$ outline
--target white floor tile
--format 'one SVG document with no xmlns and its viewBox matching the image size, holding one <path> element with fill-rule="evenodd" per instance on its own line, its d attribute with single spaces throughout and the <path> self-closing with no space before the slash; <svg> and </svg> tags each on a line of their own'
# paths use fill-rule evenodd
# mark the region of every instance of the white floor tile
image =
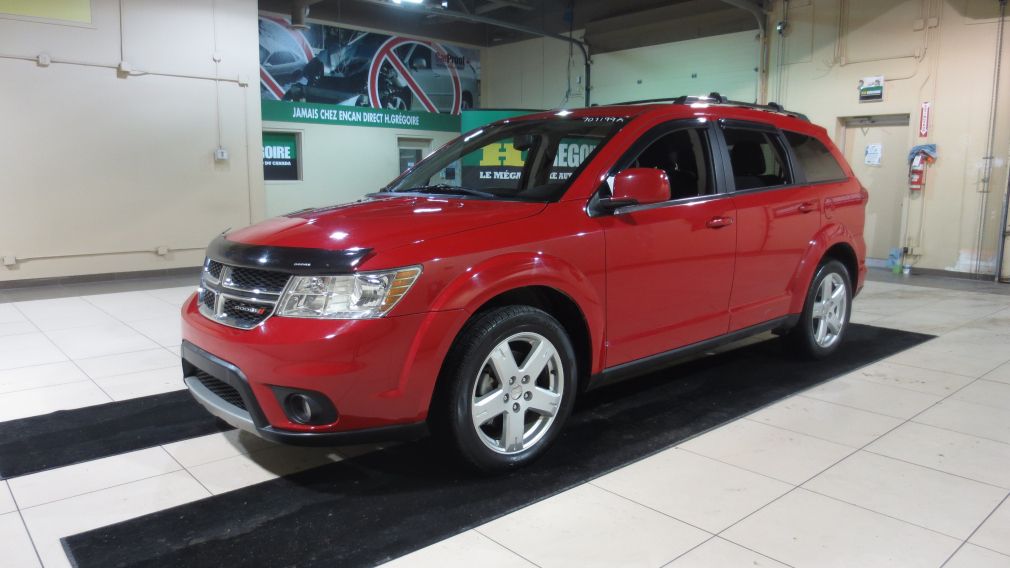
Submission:
<svg viewBox="0 0 1010 568">
<path fill-rule="evenodd" d="M 110 402 L 110 398 L 91 381 L 82 381 L 72 383 L 9 393 L 0 394 L 0 422 L 50 413 L 55 411 L 72 409 Z"/>
<path fill-rule="evenodd" d="M 173 367 L 174 368 L 158 369 L 113 376 L 94 380 L 113 400 L 118 401 L 170 392 L 185 389 L 181 368 Z"/>
<path fill-rule="evenodd" d="M 712 533 L 718 532 L 785 493 L 794 486 L 743 469 L 678 449 L 670 449 L 594 480 L 593 484 Z M 681 487 L 686 490 L 670 490 Z"/>
<path fill-rule="evenodd" d="M 9 336 L 37 332 L 38 328 L 28 321 L 13 322 L 0 322 L 0 337 L 4 337 Z"/>
<path fill-rule="evenodd" d="M 0 306 L 0 324 L 7 323 L 14 323 L 28 321 L 24 315 L 10 303 L 2 303 Z"/>
<path fill-rule="evenodd" d="M 868 446 L 869 451 L 1005 488 L 1010 488 L 1010 445 L 916 423 L 906 423 Z"/>
<path fill-rule="evenodd" d="M 230 431 L 192 438 L 161 446 L 185 467 L 189 468 L 214 461 L 250 453 L 274 446 L 275 445 L 252 434 L 239 430 Z"/>
<path fill-rule="evenodd" d="M 19 506 L 23 509 L 115 486 L 183 469 L 173 458 L 160 448 L 156 447 L 81 463 L 14 478 L 9 480 L 9 485 Z"/>
<path fill-rule="evenodd" d="M 157 344 L 123 323 L 114 322 L 105 324 L 47 332 L 48 337 L 71 359 L 78 359 L 98 357 L 114 354 L 146 350 L 157 348 Z"/>
<path fill-rule="evenodd" d="M 894 355 L 889 360 L 896 363 L 948 372 L 978 378 L 1010 360 L 1010 350 L 1006 349 L 1005 341 L 990 332 L 958 329 L 921 345 Z"/>
<path fill-rule="evenodd" d="M 138 291 L 136 292 L 124 292 L 86 296 L 82 298 L 120 321 L 127 322 L 160 317 L 178 317 L 179 311 L 176 307 L 147 293 Z"/>
<path fill-rule="evenodd" d="M 194 286 L 177 287 L 145 291 L 145 293 L 177 307 L 181 307 L 195 291 L 198 284 L 194 281 Z"/>
<path fill-rule="evenodd" d="M 239 455 L 187 468 L 212 493 L 219 494 L 266 481 L 285 475 L 339 461 L 341 457 L 331 449 L 311 448 L 303 448 L 288 446 L 276 446 L 245 455 Z"/>
<path fill-rule="evenodd" d="M 947 396 L 971 382 L 973 378 L 955 374 L 909 366 L 885 361 L 868 366 L 847 375 L 845 377 L 856 378 L 892 387 L 899 387 L 939 396 Z"/>
<path fill-rule="evenodd" d="M 478 527 L 478 531 L 543 568 L 579 566 L 584 568 L 623 566 L 659 567 L 709 538 L 708 533 L 590 485 L 582 485 Z"/>
<path fill-rule="evenodd" d="M 684 449 L 792 484 L 800 484 L 854 451 L 849 447 L 744 419 L 734 422 L 686 442 L 680 446 Z"/>
<path fill-rule="evenodd" d="M 476 531 L 471 530 L 456 535 L 447 539 L 381 565 L 384 568 L 470 568 L 476 566 L 483 568 L 534 568 L 536 566 Z"/>
<path fill-rule="evenodd" d="M 172 353 L 179 357 L 181 357 L 181 347 L 179 346 L 174 346 L 166 348 Z"/>
<path fill-rule="evenodd" d="M 1004 501 L 982 525 L 969 541 L 978 545 L 1006 554 L 1010 555 L 1010 501 Z"/>
<path fill-rule="evenodd" d="M 184 470 L 77 496 L 27 509 L 22 511 L 25 522 L 46 568 L 61 568 L 70 566 L 59 539 L 68 536 L 190 502 L 209 496 L 205 489 Z"/>
<path fill-rule="evenodd" d="M 888 315 L 875 312 L 857 309 L 859 308 L 855 306 L 850 315 L 850 322 L 857 324 L 874 324 L 879 321 L 888 317 Z"/>
<path fill-rule="evenodd" d="M 1010 556 L 1002 554 L 970 544 L 965 544 L 944 566 L 944 568 L 1010 568 Z"/>
<path fill-rule="evenodd" d="M 1010 363 L 1006 363 L 998 367 L 983 377 L 987 380 L 999 382 L 1006 384 L 1010 384 Z"/>
<path fill-rule="evenodd" d="M 878 567 L 939 566 L 961 544 L 958 540 L 842 502 L 798 488 L 733 527 L 720 536 L 792 566 L 840 567 Z"/>
<path fill-rule="evenodd" d="M 960 539 L 966 539 L 1006 495 L 1006 490 L 905 462 L 866 452 L 858 452 L 805 484 L 804 488 Z"/>
<path fill-rule="evenodd" d="M 979 437 L 1010 444 L 1010 409 L 1004 409 L 991 406 L 987 406 L 956 400 L 952 398 L 941 402 L 915 418 L 915 422 L 929 425 Z"/>
<path fill-rule="evenodd" d="M 991 406 L 1006 410 L 1010 410 L 1010 384 L 987 380 L 982 379 L 974 382 L 952 396 L 953 399 L 964 401 L 980 405 Z M 1007 349 L 1010 350 L 1010 344 Z"/>
<path fill-rule="evenodd" d="M 95 306 L 79 297 L 65 298 L 16 302 L 15 307 L 44 332 L 90 326 L 106 323 L 114 323 L 115 319 Z"/>
<path fill-rule="evenodd" d="M 83 373 L 76 365 L 68 361 L 12 369 L 0 371 L 0 394 L 37 388 L 88 380 L 88 376 Z"/>
<path fill-rule="evenodd" d="M 44 334 L 37 332 L 4 337 L 0 342 L 0 370 L 52 363 L 67 360 L 67 358 L 54 343 L 49 340 Z"/>
<path fill-rule="evenodd" d="M 28 568 L 40 566 L 38 557 L 19 514 L 15 512 L 0 515 L 0 561 L 5 566 L 16 568 Z"/>
<path fill-rule="evenodd" d="M 804 392 L 803 396 L 843 405 L 901 419 L 908 419 L 942 399 L 942 397 L 901 388 L 874 383 L 850 377 L 843 377 L 829 382 Z"/>
<path fill-rule="evenodd" d="M 7 481 L 3 480 L 0 480 L 0 514 L 16 511 L 17 507 L 8 488 Z"/>
<path fill-rule="evenodd" d="M 856 448 L 861 447 L 902 423 L 900 419 L 802 396 L 794 396 L 752 414 L 749 419 Z"/>
<path fill-rule="evenodd" d="M 788 568 L 786 565 L 718 537 L 713 538 L 698 546 L 668 565 L 668 568 L 727 568 L 742 567 L 765 568 Z"/>
<path fill-rule="evenodd" d="M 998 310 L 997 306 L 988 312 L 976 315 L 969 313 L 955 313 L 936 311 L 929 309 L 918 309 L 910 311 L 905 311 L 874 321 L 873 325 L 890 328 L 937 335 L 945 333 L 963 325 L 979 317 Z"/>
<path fill-rule="evenodd" d="M 75 361 L 80 368 L 92 378 L 98 379 L 111 376 L 172 367 L 180 368 L 180 360 L 178 356 L 161 347 L 153 349 L 91 358 L 79 359 Z"/>
<path fill-rule="evenodd" d="M 178 346 L 182 343 L 181 330 L 181 320 L 180 315 L 176 314 L 171 316 L 140 320 L 130 322 L 129 325 L 149 338 L 161 345 L 167 347 Z"/>
</svg>

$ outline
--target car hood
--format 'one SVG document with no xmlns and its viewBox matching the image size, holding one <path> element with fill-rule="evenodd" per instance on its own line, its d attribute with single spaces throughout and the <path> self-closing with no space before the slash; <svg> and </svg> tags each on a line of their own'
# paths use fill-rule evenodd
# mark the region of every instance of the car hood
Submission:
<svg viewBox="0 0 1010 568">
<path fill-rule="evenodd" d="M 516 220 L 535 215 L 547 206 L 543 203 L 538 203 L 409 195 L 370 198 L 350 204 L 300 211 L 281 217 L 269 219 L 254 225 L 228 233 L 225 237 L 230 241 L 254 245 L 341 250 L 368 248 L 378 252 L 472 229 Z"/>
</svg>

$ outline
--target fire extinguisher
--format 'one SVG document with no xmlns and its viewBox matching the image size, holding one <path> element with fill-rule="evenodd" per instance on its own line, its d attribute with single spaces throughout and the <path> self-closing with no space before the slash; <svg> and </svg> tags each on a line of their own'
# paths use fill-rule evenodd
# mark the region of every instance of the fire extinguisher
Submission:
<svg viewBox="0 0 1010 568">
<path fill-rule="evenodd" d="M 935 144 L 919 145 L 912 149 L 909 155 L 909 167 L 908 182 L 909 190 L 914 191 L 921 191 L 925 183 L 926 166 L 934 162 L 937 156 L 936 148 Z"/>
</svg>

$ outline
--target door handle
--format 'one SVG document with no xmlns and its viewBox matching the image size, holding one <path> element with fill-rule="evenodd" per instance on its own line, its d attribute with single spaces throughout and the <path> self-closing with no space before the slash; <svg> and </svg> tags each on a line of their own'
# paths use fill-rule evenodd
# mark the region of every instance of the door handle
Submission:
<svg viewBox="0 0 1010 568">
<path fill-rule="evenodd" d="M 804 202 L 800 204 L 798 208 L 801 213 L 809 213 L 815 211 L 817 208 L 817 203 L 812 201 L 807 201 L 809 202 Z"/>
<path fill-rule="evenodd" d="M 714 217 L 705 224 L 709 228 L 715 229 L 722 228 L 733 224 L 734 219 L 731 217 Z"/>
</svg>

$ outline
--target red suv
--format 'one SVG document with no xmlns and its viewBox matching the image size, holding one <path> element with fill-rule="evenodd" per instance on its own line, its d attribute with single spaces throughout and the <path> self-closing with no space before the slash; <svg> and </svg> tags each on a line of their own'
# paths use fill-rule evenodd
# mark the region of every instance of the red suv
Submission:
<svg viewBox="0 0 1010 568">
<path fill-rule="evenodd" d="M 219 236 L 209 247 L 200 289 L 184 306 L 182 355 L 186 385 L 208 410 L 234 426 L 280 442 L 336 444 L 418 436 L 429 429 L 442 436 L 472 466 L 493 472 L 535 460 L 556 439 L 580 392 L 668 364 L 697 351 L 769 330 L 782 335 L 797 353 L 816 358 L 831 354 L 845 337 L 852 299 L 865 277 L 863 229 L 867 195 L 823 129 L 780 107 L 733 103 L 714 95 L 539 113 L 497 122 L 455 139 L 377 192 L 355 203 L 297 212 Z"/>
</svg>

